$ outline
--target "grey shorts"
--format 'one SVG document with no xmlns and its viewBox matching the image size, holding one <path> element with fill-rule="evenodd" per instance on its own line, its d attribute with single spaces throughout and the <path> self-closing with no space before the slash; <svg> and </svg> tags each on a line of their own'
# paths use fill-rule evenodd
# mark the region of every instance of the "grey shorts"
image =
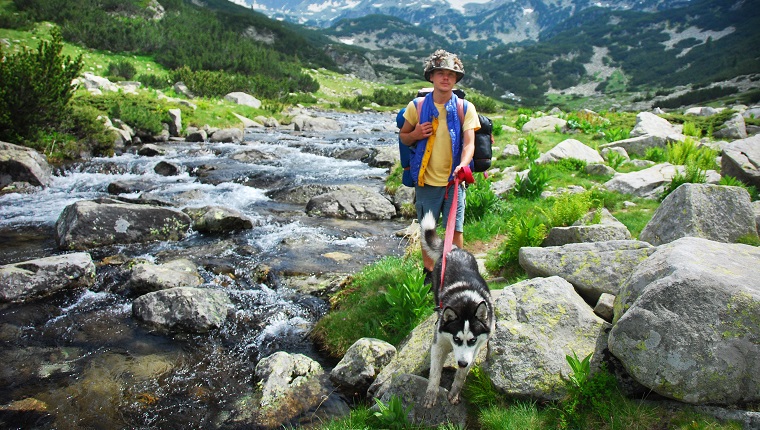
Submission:
<svg viewBox="0 0 760 430">
<path fill-rule="evenodd" d="M 446 199 L 446 186 L 415 186 L 415 191 L 417 218 L 420 222 L 427 212 L 432 212 L 434 217 L 437 221 L 437 225 L 446 225 L 453 198 L 454 191 L 453 187 L 449 189 L 449 195 Z M 455 229 L 458 232 L 463 232 L 464 217 L 465 209 L 465 189 L 464 184 L 460 184 L 459 187 Z M 439 220 L 442 212 L 444 214 L 443 219 Z"/>
</svg>

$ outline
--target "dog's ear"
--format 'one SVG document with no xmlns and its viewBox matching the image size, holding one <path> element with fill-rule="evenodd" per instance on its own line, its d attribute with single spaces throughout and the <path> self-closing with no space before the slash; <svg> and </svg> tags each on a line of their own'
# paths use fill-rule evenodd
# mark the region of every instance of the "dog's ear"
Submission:
<svg viewBox="0 0 760 430">
<path fill-rule="evenodd" d="M 483 323 L 483 324 L 488 325 L 488 306 L 486 302 L 482 301 L 478 306 L 475 314 L 477 319 Z"/>
<path fill-rule="evenodd" d="M 457 314 L 452 308 L 448 307 L 446 307 L 443 312 L 443 323 L 445 324 L 458 319 L 459 318 Z"/>
</svg>

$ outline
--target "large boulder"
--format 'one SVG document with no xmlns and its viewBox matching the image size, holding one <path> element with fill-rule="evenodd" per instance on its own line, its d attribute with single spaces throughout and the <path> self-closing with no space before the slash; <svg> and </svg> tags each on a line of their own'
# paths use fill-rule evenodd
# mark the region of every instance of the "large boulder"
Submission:
<svg viewBox="0 0 760 430">
<path fill-rule="evenodd" d="M 307 204 L 306 210 L 309 215 L 313 215 L 337 218 L 373 220 L 390 219 L 397 214 L 395 207 L 389 199 L 377 192 L 361 186 L 347 185 L 337 190 L 328 192 L 311 198 Z"/>
<path fill-rule="evenodd" d="M 760 399 L 760 248 L 739 244 L 727 244 L 700 238 L 686 237 L 661 246 L 650 258 L 641 263 L 623 286 L 615 302 L 615 320 L 609 339 L 609 349 L 620 361 L 633 378 L 660 395 L 687 403 L 729 405 L 757 403 Z"/>
<path fill-rule="evenodd" d="M 714 139 L 724 139 L 728 140 L 739 139 L 743 139 L 748 137 L 746 126 L 744 118 L 741 113 L 736 113 L 717 130 L 713 134 Z"/>
<path fill-rule="evenodd" d="M 342 128 L 339 122 L 333 119 L 324 117 L 313 117 L 308 115 L 300 114 L 293 118 L 292 123 L 294 126 L 296 131 L 314 131 L 318 132 L 325 131 L 340 131 Z"/>
<path fill-rule="evenodd" d="M 228 309 L 231 305 L 231 301 L 225 292 L 217 290 L 191 287 L 178 287 L 149 293 L 141 296 L 134 300 L 132 304 L 132 311 L 135 318 L 162 332 L 205 333 L 213 329 L 219 328 L 226 321 Z"/>
<path fill-rule="evenodd" d="M 243 92 L 231 92 L 224 96 L 224 100 L 236 104 L 243 105 L 252 107 L 256 109 L 261 108 L 262 102 L 253 96 Z"/>
<path fill-rule="evenodd" d="M 93 285 L 95 281 L 95 265 L 88 253 L 72 253 L 63 255 L 47 257 L 38 259 L 0 266 L 0 302 L 21 302 L 31 298 L 35 298 L 47 296 L 62 290 L 87 288 Z"/>
<path fill-rule="evenodd" d="M 496 316 L 496 329 L 489 342 L 489 353 L 483 368 L 499 391 L 511 395 L 551 401 L 561 399 L 566 393 L 565 385 L 561 375 L 570 375 L 572 371 L 565 356 L 576 354 L 581 359 L 596 351 L 598 338 L 609 324 L 594 314 L 592 310 L 576 292 L 571 284 L 558 276 L 546 278 L 536 278 L 523 281 L 503 290 L 496 297 L 494 304 Z"/>
<path fill-rule="evenodd" d="M 630 133 L 630 137 L 649 135 L 661 137 L 664 141 L 669 138 L 673 140 L 683 140 L 683 136 L 678 128 L 675 127 L 666 120 L 651 112 L 640 112 L 636 117 L 636 122 L 633 129 Z"/>
<path fill-rule="evenodd" d="M 352 391 L 363 396 L 382 368 L 389 363 L 396 353 L 396 349 L 393 345 L 377 339 L 363 338 L 358 340 L 349 348 L 344 356 L 330 373 L 331 381 L 346 391 Z"/>
<path fill-rule="evenodd" d="M 201 285 L 203 280 L 198 271 L 196 266 L 192 261 L 185 259 L 177 259 L 161 264 L 156 264 L 146 261 L 134 262 L 130 262 L 131 269 L 127 281 L 124 285 L 125 288 L 138 295 L 179 287 L 197 287 Z"/>
<path fill-rule="evenodd" d="M 724 176 L 731 176 L 736 178 L 749 185 L 753 185 L 760 188 L 760 135 L 755 135 L 745 139 L 737 140 L 723 146 L 723 150 L 721 160 L 721 174 Z"/>
<path fill-rule="evenodd" d="M 193 229 L 202 233 L 215 234 L 219 234 L 249 229 L 253 228 L 253 223 L 247 216 L 236 210 L 229 208 L 218 206 L 206 206 L 198 208 L 186 208 L 182 210 L 193 220 Z"/>
<path fill-rule="evenodd" d="M 604 163 L 602 156 L 594 149 L 575 139 L 566 139 L 555 146 L 550 150 L 538 158 L 537 163 L 545 163 L 556 162 L 563 159 L 575 159 L 591 163 Z"/>
<path fill-rule="evenodd" d="M 43 155 L 32 149 L 17 145 L 0 141 L 0 189 L 14 182 L 26 182 L 35 186 L 45 186 L 49 185 L 53 171 Z"/>
<path fill-rule="evenodd" d="M 667 196 L 639 235 L 639 239 L 655 245 L 667 243 L 679 238 L 688 236 L 699 237 L 722 242 L 736 242 L 738 238 L 747 235 L 757 237 L 757 231 L 754 213 L 748 192 L 740 187 L 687 183 L 680 186 Z"/>
<path fill-rule="evenodd" d="M 324 383 L 327 377 L 319 363 L 301 354 L 292 354 L 282 351 L 278 351 L 260 361 L 255 370 L 256 388 L 252 395 L 241 398 L 235 403 L 235 411 L 228 421 L 235 428 L 275 429 L 287 426 L 302 416 L 302 424 L 314 424 L 325 418 L 321 415 L 326 412 L 336 417 L 351 413 L 344 401 L 337 401 Z M 307 416 L 303 415 L 311 411 Z"/>
<path fill-rule="evenodd" d="M 153 241 L 180 240 L 184 238 L 192 222 L 189 216 L 178 210 L 164 207 L 127 203 L 112 199 L 98 199 L 75 202 L 64 209 L 56 223 L 56 239 L 60 249 L 75 250 L 84 250 L 95 247 L 117 244 L 141 243 Z"/>
<path fill-rule="evenodd" d="M 643 170 L 622 174 L 617 174 L 603 185 L 606 189 L 623 194 L 630 194 L 637 197 L 652 199 L 657 199 L 661 194 L 666 184 L 670 183 L 675 175 L 683 169 L 669 163 L 662 163 Z"/>
<path fill-rule="evenodd" d="M 651 112 L 640 112 L 636 118 L 636 123 L 628 139 L 612 142 L 608 144 L 600 145 L 599 150 L 611 147 L 619 147 L 623 148 L 630 154 L 635 154 L 643 156 L 649 148 L 657 147 L 664 148 L 670 143 L 683 141 L 685 137 L 678 128 L 674 126 L 664 119 Z"/>
<path fill-rule="evenodd" d="M 586 215 L 583 219 L 577 221 L 571 226 L 566 226 L 554 227 L 551 229 L 541 245 L 545 247 L 550 246 L 559 246 L 571 243 L 598 242 L 616 240 L 626 240 L 631 239 L 631 234 L 627 227 L 616 219 L 606 208 L 602 208 L 599 223 L 590 223 L 596 215 L 596 211 Z"/>
<path fill-rule="evenodd" d="M 244 133 L 242 129 L 231 127 L 233 128 L 228 128 L 216 130 L 208 136 L 208 140 L 213 143 L 238 143 L 242 142 L 244 137 Z"/>
<path fill-rule="evenodd" d="M 447 399 L 447 390 L 440 387 L 436 404 L 430 408 L 425 407 L 421 400 L 425 396 L 428 380 L 420 376 L 408 374 L 402 374 L 394 377 L 387 389 L 379 399 L 383 404 L 389 404 L 394 397 L 400 399 L 403 408 L 408 409 L 406 420 L 410 423 L 421 425 L 425 428 L 451 428 L 466 428 L 468 404 L 466 399 L 456 405 L 450 404 Z M 376 405 L 370 409 L 376 412 L 380 408 Z"/>
<path fill-rule="evenodd" d="M 526 133 L 545 132 L 543 131 L 553 132 L 558 129 L 563 130 L 567 127 L 567 121 L 555 116 L 540 116 L 542 117 L 533 118 L 523 125 L 521 132 Z"/>
<path fill-rule="evenodd" d="M 603 242 L 575 243 L 562 246 L 546 247 L 522 247 L 519 251 L 519 263 L 530 277 L 542 277 L 559 276 L 572 284 L 589 303 L 596 303 L 602 293 L 618 294 L 620 287 L 637 265 L 655 252 L 656 248 L 645 242 L 630 240 L 614 240 Z"/>
</svg>

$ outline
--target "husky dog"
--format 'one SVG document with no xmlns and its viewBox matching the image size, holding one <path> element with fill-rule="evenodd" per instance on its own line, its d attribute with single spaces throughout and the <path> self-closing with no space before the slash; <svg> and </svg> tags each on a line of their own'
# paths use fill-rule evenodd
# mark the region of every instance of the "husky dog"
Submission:
<svg viewBox="0 0 760 430">
<path fill-rule="evenodd" d="M 473 365 L 480 350 L 487 344 L 490 334 L 494 331 L 495 321 L 490 291 L 479 271 L 474 255 L 453 245 L 446 258 L 445 276 L 441 285 L 443 242 L 435 232 L 436 222 L 431 213 L 427 213 L 421 222 L 422 238 L 422 245 L 428 255 L 437 260 L 432 275 L 432 284 L 438 315 L 438 319 L 431 349 L 431 359 L 429 380 L 423 405 L 429 408 L 435 405 L 438 395 L 442 370 L 446 358 L 452 350 L 458 367 L 455 377 L 447 398 L 452 405 L 460 402 L 459 395 L 467 375 Z"/>
</svg>

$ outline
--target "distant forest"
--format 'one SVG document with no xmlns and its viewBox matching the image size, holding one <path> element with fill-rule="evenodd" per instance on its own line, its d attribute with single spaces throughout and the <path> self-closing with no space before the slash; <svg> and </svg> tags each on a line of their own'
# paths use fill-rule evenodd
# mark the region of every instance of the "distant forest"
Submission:
<svg viewBox="0 0 760 430">
<path fill-rule="evenodd" d="M 302 72 L 302 67 L 325 67 L 334 68 L 334 64 L 319 49 L 315 49 L 306 39 L 281 24 L 262 15 L 224 0 L 211 2 L 221 6 L 217 9 L 201 8 L 181 0 L 161 0 L 161 5 L 166 9 L 162 20 L 154 20 L 144 1 L 132 0 L 14 0 L 15 5 L 30 22 L 51 21 L 60 25 L 64 40 L 93 49 L 152 56 L 161 65 L 171 70 L 185 68 L 195 72 L 204 71 L 220 72 L 245 77 L 236 81 L 247 82 L 247 89 L 262 97 L 273 98 L 292 92 L 311 92 L 318 89 L 318 83 Z M 262 37 L 272 40 L 270 45 L 255 39 Z"/>
</svg>

